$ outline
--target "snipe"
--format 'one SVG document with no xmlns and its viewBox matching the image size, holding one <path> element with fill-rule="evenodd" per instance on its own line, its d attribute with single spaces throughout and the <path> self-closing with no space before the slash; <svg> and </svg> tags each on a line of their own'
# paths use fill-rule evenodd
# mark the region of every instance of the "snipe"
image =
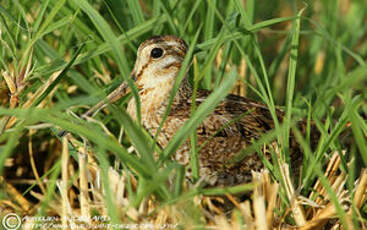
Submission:
<svg viewBox="0 0 367 230">
<path fill-rule="evenodd" d="M 231 185 L 251 181 L 251 170 L 258 170 L 264 167 L 257 153 L 247 156 L 241 161 L 237 163 L 228 163 L 230 159 L 243 149 L 249 146 L 254 139 L 258 139 L 261 135 L 274 128 L 274 123 L 267 107 L 263 104 L 249 99 L 234 95 L 228 95 L 205 120 L 197 129 L 198 142 L 199 146 L 206 141 L 206 145 L 198 151 L 200 174 L 211 185 Z M 142 126 L 154 136 L 158 128 L 166 108 L 167 102 L 177 75 L 180 69 L 188 48 L 187 44 L 180 38 L 169 35 L 153 37 L 142 43 L 138 49 L 136 62 L 131 75 L 135 81 L 138 89 L 141 105 Z M 158 143 L 163 148 L 167 145 L 171 138 L 185 122 L 189 119 L 191 106 L 192 88 L 186 76 L 183 81 L 174 99 L 171 110 L 158 137 Z M 190 142 L 188 139 L 173 156 L 175 160 L 187 167 L 187 171 L 190 177 Z M 303 155 L 295 141 L 291 140 L 290 154 L 293 167 L 298 170 Z M 126 84 L 124 83 L 107 97 L 110 103 L 121 97 L 126 91 Z M 129 114 L 136 120 L 136 109 L 135 100 L 131 98 L 127 108 Z M 197 104 L 201 103 L 211 92 L 204 90 L 197 90 Z M 102 107 L 105 103 L 100 102 L 85 114 L 89 115 L 95 110 Z M 276 110 L 277 116 L 282 119 L 284 113 L 280 110 Z M 305 124 L 302 120 L 299 124 L 303 131 Z M 234 119 L 238 120 L 230 123 Z"/>
</svg>

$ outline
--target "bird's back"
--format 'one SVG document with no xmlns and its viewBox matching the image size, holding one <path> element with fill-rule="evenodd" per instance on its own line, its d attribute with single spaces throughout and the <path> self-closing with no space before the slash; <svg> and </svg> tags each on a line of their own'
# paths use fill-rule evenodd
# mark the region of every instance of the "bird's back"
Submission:
<svg viewBox="0 0 367 230">
<path fill-rule="evenodd" d="M 274 129 L 274 123 L 270 111 L 264 104 L 235 95 L 228 95 L 203 122 L 197 129 L 198 146 L 199 150 L 198 156 L 199 160 L 200 176 L 204 176 L 209 184 L 214 185 L 232 185 L 251 181 L 251 170 L 257 171 L 264 167 L 258 153 L 254 153 L 247 155 L 241 161 L 234 163 L 232 160 L 240 151 L 245 149 L 264 134 Z M 181 100 L 179 104 L 173 104 L 170 113 L 165 122 L 162 131 L 159 137 L 159 143 L 162 147 L 166 146 L 171 138 L 185 122 L 189 119 L 191 112 L 192 101 L 189 99 L 185 100 Z M 189 167 L 190 155 L 190 142 L 188 139 L 179 149 L 173 157 L 177 161 Z M 292 137 L 290 143 L 290 153 L 292 166 L 297 170 L 302 162 L 302 153 L 298 145 Z M 196 104 L 198 105 L 203 102 L 211 92 L 204 90 L 198 90 Z M 284 113 L 280 110 L 276 108 L 276 113 L 279 120 L 282 121 Z M 305 130 L 306 122 L 301 120 L 299 123 L 301 130 Z M 269 151 L 264 151 L 265 158 L 270 159 L 270 155 Z M 188 169 L 189 175 L 190 177 L 190 169 Z"/>
</svg>

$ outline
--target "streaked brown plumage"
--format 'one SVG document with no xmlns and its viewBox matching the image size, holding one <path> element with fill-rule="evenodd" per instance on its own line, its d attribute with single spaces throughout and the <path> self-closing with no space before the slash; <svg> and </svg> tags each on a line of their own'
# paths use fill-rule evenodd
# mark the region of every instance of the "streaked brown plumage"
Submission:
<svg viewBox="0 0 367 230">
<path fill-rule="evenodd" d="M 263 166 L 259 156 L 255 153 L 248 156 L 238 163 L 227 162 L 240 151 L 250 145 L 252 141 L 268 131 L 274 128 L 274 123 L 267 107 L 263 104 L 235 95 L 228 95 L 205 120 L 197 129 L 198 143 L 200 147 L 206 141 L 205 146 L 199 150 L 199 160 L 200 176 L 204 177 L 206 182 L 212 185 L 231 185 L 251 181 L 251 170 L 260 170 Z M 150 39 L 141 44 L 138 50 L 136 62 L 132 74 L 138 88 L 141 105 L 142 124 L 154 137 L 163 116 L 173 84 L 180 69 L 188 47 L 183 40 L 174 36 L 158 36 Z M 162 148 L 166 147 L 171 138 L 190 116 L 192 89 L 186 77 L 183 81 L 174 99 L 171 110 L 158 137 L 158 142 Z M 187 139 L 172 158 L 189 168 L 190 156 L 190 143 Z M 300 165 L 302 153 L 293 139 L 290 151 L 293 165 L 297 170 Z M 125 91 L 126 85 L 122 85 L 107 98 L 111 101 L 115 101 Z M 135 99 L 131 99 L 126 110 L 136 120 Z M 198 90 L 196 103 L 200 104 L 211 92 L 203 90 Z M 278 117 L 282 119 L 283 111 L 276 110 Z M 94 111 L 103 104 L 99 104 L 90 111 Z M 304 124 L 300 121 L 300 127 L 304 129 Z M 188 176 L 190 176 L 190 169 L 188 169 Z M 234 119 L 238 120 L 229 124 Z"/>
</svg>

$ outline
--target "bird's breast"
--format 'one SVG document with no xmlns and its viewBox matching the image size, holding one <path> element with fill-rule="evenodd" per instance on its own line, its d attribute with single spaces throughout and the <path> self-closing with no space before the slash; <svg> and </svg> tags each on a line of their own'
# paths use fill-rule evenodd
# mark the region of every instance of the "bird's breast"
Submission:
<svg viewBox="0 0 367 230">
<path fill-rule="evenodd" d="M 143 89 L 139 91 L 140 106 L 141 122 L 144 128 L 150 132 L 154 136 L 158 128 L 166 110 L 170 91 L 167 91 L 160 87 L 152 88 Z M 127 111 L 132 118 L 136 121 L 137 119 L 137 110 L 135 98 L 132 98 L 128 104 Z M 160 135 L 159 134 L 158 140 L 162 146 L 163 145 L 170 140 L 165 135 L 167 125 L 164 125 Z"/>
</svg>

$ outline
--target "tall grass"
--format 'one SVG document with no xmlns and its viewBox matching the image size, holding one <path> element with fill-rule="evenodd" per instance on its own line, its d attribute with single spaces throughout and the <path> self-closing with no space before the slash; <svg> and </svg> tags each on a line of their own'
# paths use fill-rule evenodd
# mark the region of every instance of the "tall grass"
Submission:
<svg viewBox="0 0 367 230">
<path fill-rule="evenodd" d="M 275 129 L 263 136 L 238 155 L 237 160 L 249 153 L 263 154 L 261 148 L 277 139 L 279 148 L 270 149 L 274 159 L 263 162 L 271 173 L 273 181 L 279 181 L 279 188 L 273 197 L 278 197 L 277 210 L 270 210 L 274 217 L 289 225 L 307 226 L 304 221 L 320 224 L 311 213 L 311 204 L 330 205 L 336 209 L 331 218 L 337 218 L 343 226 L 366 227 L 367 204 L 362 202 L 365 196 L 358 193 L 363 184 L 363 170 L 367 165 L 367 102 L 367 42 L 366 35 L 367 6 L 363 0 L 315 1 L 275 1 L 267 2 L 231 0 L 225 1 L 102 0 L 90 1 L 84 0 L 4 1 L 0 3 L 0 102 L 0 174 L 3 182 L 0 207 L 6 206 L 21 214 L 44 215 L 56 213 L 61 215 L 55 206 L 60 196 L 70 199 L 70 209 L 102 213 L 101 209 L 81 206 L 70 197 L 79 195 L 79 154 L 88 155 L 89 178 L 88 183 L 90 191 L 84 198 L 92 203 L 101 199 L 112 223 L 139 222 L 142 218 L 151 221 L 155 214 L 170 207 L 183 207 L 188 210 L 186 202 L 194 204 L 197 198 L 207 195 L 225 195 L 243 193 L 257 187 L 253 185 L 242 185 L 226 188 L 202 188 L 197 184 L 188 187 L 183 167 L 169 159 L 184 141 L 191 137 L 193 174 L 198 175 L 197 162 L 198 147 L 195 135 L 196 128 L 225 96 L 239 88 L 242 96 L 260 101 L 267 105 L 275 122 Z M 102 99 L 123 81 L 127 82 L 132 91 L 132 97 L 138 98 L 137 89 L 130 76 L 138 45 L 151 35 L 176 34 L 191 45 L 171 97 L 171 101 L 193 59 L 193 67 L 189 74 L 195 87 L 214 90 L 207 100 L 199 106 L 192 108 L 192 116 L 175 135 L 164 150 L 156 144 L 156 135 L 147 133 L 139 123 L 134 123 L 125 111 L 125 106 L 131 95 L 125 97 L 87 121 L 78 116 Z M 290 182 L 285 164 L 289 162 L 289 137 L 292 132 L 305 153 L 302 175 Z M 223 222 L 209 218 L 205 211 L 182 212 L 175 210 L 170 221 L 190 216 L 188 223 L 203 226 L 209 223 L 219 225 Z M 312 120 L 321 133 L 317 148 L 311 150 L 310 127 L 304 137 L 294 125 L 298 119 Z M 69 169 L 77 170 L 62 181 L 68 186 L 59 186 L 62 168 L 61 155 L 62 150 L 71 155 Z M 337 166 L 346 185 L 336 188 L 336 182 L 325 172 L 327 163 Z M 242 208 L 250 204 L 243 202 L 233 214 L 237 218 L 235 222 L 249 225 L 246 212 Z M 148 216 L 140 216 L 132 210 L 142 209 L 151 200 L 155 209 Z M 68 130 L 68 143 L 61 146 L 62 140 L 57 134 L 60 130 Z M 344 188 L 352 208 L 347 209 L 340 193 Z M 286 112 L 282 123 L 276 114 L 277 106 Z M 300 196 L 309 198 L 306 204 L 299 205 Z M 213 212 L 210 199 L 204 206 Z M 98 190 L 98 177 L 103 183 L 103 189 Z M 295 210 L 308 210 L 298 217 Z M 339 163 L 331 164 L 329 159 L 336 159 L 338 155 Z M 274 189 L 267 179 L 258 179 Z M 155 150 L 161 157 L 156 161 L 153 156 Z M 357 178 L 360 186 L 353 187 Z M 36 163 L 32 167 L 30 159 Z"/>
</svg>

